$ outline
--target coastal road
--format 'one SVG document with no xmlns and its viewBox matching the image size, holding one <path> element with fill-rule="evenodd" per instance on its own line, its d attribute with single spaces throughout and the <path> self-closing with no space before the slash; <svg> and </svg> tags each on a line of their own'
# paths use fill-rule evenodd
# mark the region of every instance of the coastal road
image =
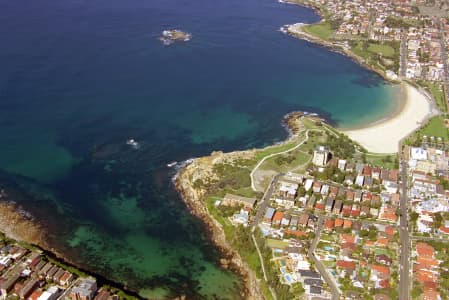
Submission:
<svg viewBox="0 0 449 300">
<path fill-rule="evenodd" d="M 320 215 L 317 223 L 317 227 L 315 231 L 315 236 L 311 243 L 308 254 L 309 258 L 314 261 L 316 267 L 323 278 L 331 289 L 332 296 L 332 300 L 340 300 L 340 292 L 338 288 L 338 285 L 334 277 L 327 271 L 325 267 L 322 263 L 315 255 L 315 251 L 321 235 L 324 225 L 325 215 Z"/>
<path fill-rule="evenodd" d="M 400 53 L 400 62 L 399 77 L 405 79 L 406 77 L 407 56 L 407 32 L 403 29 L 401 33 Z"/>
<path fill-rule="evenodd" d="M 252 226 L 251 231 L 253 233 L 255 229 L 258 225 L 266 209 L 269 204 L 271 196 L 280 177 L 284 175 L 285 174 L 280 173 L 275 176 L 274 177 L 271 182 L 264 195 L 262 198 L 257 210 L 256 215 L 251 226 Z"/>
<path fill-rule="evenodd" d="M 399 291 L 399 300 L 405 300 L 409 299 L 410 273 L 410 260 L 409 262 L 410 254 L 410 241 L 408 221 L 408 186 L 407 188 L 408 180 L 408 167 L 406 161 L 402 161 L 401 166 L 401 177 L 402 181 L 400 189 L 401 189 L 400 208 L 400 229 L 399 231 L 401 243 L 400 246 L 400 268 Z"/>
<path fill-rule="evenodd" d="M 449 102 L 448 104 L 449 96 L 448 98 L 449 88 L 449 72 L 447 60 L 447 53 L 445 43 L 445 37 L 444 28 L 439 18 L 438 17 L 438 22 L 440 38 L 441 56 L 442 62 L 443 60 L 444 76 L 444 81 L 443 79 L 444 85 L 444 93 L 446 105 L 449 109 Z"/>
</svg>

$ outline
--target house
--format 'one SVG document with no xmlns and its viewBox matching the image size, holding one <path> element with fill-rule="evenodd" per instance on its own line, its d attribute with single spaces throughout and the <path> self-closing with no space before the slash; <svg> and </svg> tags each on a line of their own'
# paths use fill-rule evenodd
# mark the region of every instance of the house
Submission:
<svg viewBox="0 0 449 300">
<path fill-rule="evenodd" d="M 342 269 L 346 271 L 351 273 L 355 270 L 356 266 L 356 264 L 354 261 L 338 260 L 337 259 L 336 266 L 338 269 Z"/>
<path fill-rule="evenodd" d="M 399 170 L 395 169 L 394 170 L 390 170 L 388 180 L 393 182 L 397 183 L 399 179 Z"/>
<path fill-rule="evenodd" d="M 25 282 L 25 283 L 23 287 L 19 292 L 19 296 L 21 299 L 25 299 L 29 297 L 32 293 L 38 286 L 39 285 L 39 281 L 36 279 L 35 279 L 32 278 Z"/>
<path fill-rule="evenodd" d="M 73 274 L 70 273 L 66 271 L 64 273 L 59 280 L 59 284 L 63 286 L 66 286 L 72 282 L 73 278 Z"/>
<path fill-rule="evenodd" d="M 327 211 L 325 212 L 331 212 L 333 207 L 334 201 L 335 200 L 331 197 L 328 197 L 326 204 L 325 210 Z"/>
<path fill-rule="evenodd" d="M 354 201 L 356 202 L 360 202 L 362 198 L 363 192 L 359 190 L 356 190 L 354 194 Z"/>
<path fill-rule="evenodd" d="M 392 181 L 388 180 L 383 180 L 382 183 L 383 186 L 386 190 L 386 192 L 392 194 L 397 193 L 399 187 L 397 183 L 397 182 Z"/>
<path fill-rule="evenodd" d="M 370 208 L 367 206 L 363 206 L 361 207 L 360 216 L 365 217 L 363 216 L 368 216 L 370 212 Z"/>
<path fill-rule="evenodd" d="M 343 219 L 339 218 L 338 218 L 336 219 L 335 220 L 335 227 L 342 227 L 344 222 Z"/>
<path fill-rule="evenodd" d="M 223 197 L 222 205 L 229 206 L 235 206 L 242 205 L 251 209 L 253 208 L 256 202 L 256 198 L 249 198 L 231 194 L 227 193 L 229 194 L 226 194 L 224 198 Z"/>
<path fill-rule="evenodd" d="M 363 168 L 362 173 L 363 176 L 371 177 L 372 173 L 372 169 L 371 168 L 369 165 L 365 165 Z"/>
<path fill-rule="evenodd" d="M 371 188 L 373 185 L 373 181 L 372 177 L 368 176 L 365 176 L 364 179 L 364 187 L 369 188 Z"/>
<path fill-rule="evenodd" d="M 354 217 L 358 217 L 360 214 L 360 206 L 358 204 L 354 204 L 352 205 L 351 216 Z"/>
<path fill-rule="evenodd" d="M 311 189 L 314 182 L 314 180 L 312 179 L 307 179 L 305 182 L 304 187 L 306 191 L 309 191 Z"/>
<path fill-rule="evenodd" d="M 390 266 L 392 263 L 392 259 L 388 256 L 384 254 L 378 254 L 380 255 L 376 255 L 375 258 L 376 262 L 377 262 L 384 265 Z"/>
<path fill-rule="evenodd" d="M 298 225 L 298 221 L 300 219 L 296 216 L 292 216 L 290 220 L 290 228 L 295 229 L 296 229 Z"/>
<path fill-rule="evenodd" d="M 323 196 L 327 195 L 329 192 L 329 185 L 325 184 L 323 184 L 320 192 Z"/>
<path fill-rule="evenodd" d="M 298 223 L 300 224 L 298 225 L 305 226 L 303 227 L 307 226 L 309 218 L 309 215 L 307 214 L 303 214 L 301 215 L 300 215 Z"/>
<path fill-rule="evenodd" d="M 327 219 L 325 223 L 325 229 L 329 231 L 332 231 L 335 225 L 335 220 L 333 219 Z"/>
<path fill-rule="evenodd" d="M 372 170 L 372 176 L 373 180 L 380 180 L 381 169 L 378 167 L 374 167 Z"/>
<path fill-rule="evenodd" d="M 356 178 L 355 183 L 356 185 L 361 187 L 362 185 L 363 187 L 364 181 L 364 176 L 362 175 L 358 175 Z"/>
<path fill-rule="evenodd" d="M 313 192 L 316 193 L 320 193 L 322 185 L 322 183 L 318 181 L 315 181 L 313 184 Z"/>
<path fill-rule="evenodd" d="M 346 200 L 349 201 L 354 201 L 354 197 L 355 195 L 354 191 L 350 190 L 349 189 L 346 193 Z"/>
<path fill-rule="evenodd" d="M 6 296 L 12 289 L 16 283 L 19 279 L 20 278 L 20 274 L 11 274 L 13 275 L 9 275 L 9 277 L 5 278 L 6 280 L 0 284 L 0 291 L 2 296 Z"/>
<path fill-rule="evenodd" d="M 69 295 L 70 299 L 75 300 L 91 300 L 97 290 L 97 286 L 96 279 L 91 277 L 87 278 L 84 278 L 78 281 L 72 289 L 70 290 Z"/>
<path fill-rule="evenodd" d="M 346 163 L 347 163 L 346 160 L 340 159 L 338 161 L 338 166 L 337 164 L 338 169 L 342 170 L 340 171 L 345 171 Z"/>
<path fill-rule="evenodd" d="M 275 209 L 271 207 L 268 207 L 265 214 L 263 221 L 264 223 L 271 224 L 272 222 L 273 217 L 275 212 Z"/>
<path fill-rule="evenodd" d="M 284 214 L 282 219 L 281 222 L 281 226 L 285 227 L 289 226 L 290 222 L 291 216 L 287 214 Z"/>
<path fill-rule="evenodd" d="M 293 200 L 294 200 L 297 195 L 297 191 L 299 187 L 300 186 L 296 183 L 289 182 L 285 181 L 281 181 L 280 184 L 278 194 L 279 192 L 279 197 L 286 199 Z"/>
<path fill-rule="evenodd" d="M 334 198 L 334 200 L 337 196 L 339 192 L 339 188 L 335 186 L 331 186 L 330 189 L 329 196 Z"/>
<path fill-rule="evenodd" d="M 285 212 L 280 211 L 276 211 L 273 217 L 272 224 L 275 225 L 279 226 L 281 223 L 284 213 Z"/>
<path fill-rule="evenodd" d="M 352 205 L 348 204 L 344 204 L 346 205 L 343 205 L 342 211 L 342 215 L 345 217 L 349 217 L 351 213 L 352 207 Z"/>
<path fill-rule="evenodd" d="M 306 208 L 311 210 L 312 209 L 314 208 L 316 200 L 316 198 L 317 197 L 314 196 L 310 197 L 306 204 Z"/>
<path fill-rule="evenodd" d="M 341 212 L 343 203 L 342 200 L 336 200 L 333 209 L 333 213 L 336 214 L 340 214 Z"/>
</svg>

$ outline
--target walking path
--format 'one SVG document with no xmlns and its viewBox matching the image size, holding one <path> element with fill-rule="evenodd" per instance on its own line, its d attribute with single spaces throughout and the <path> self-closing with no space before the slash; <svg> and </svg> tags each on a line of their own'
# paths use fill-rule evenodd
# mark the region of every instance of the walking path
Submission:
<svg viewBox="0 0 449 300">
<path fill-rule="evenodd" d="M 254 191 L 258 191 L 255 185 L 254 174 L 257 170 L 267 159 L 280 155 L 288 153 L 297 149 L 301 146 L 308 140 L 309 136 L 308 137 L 309 130 L 306 130 L 305 135 L 305 139 L 298 144 L 294 147 L 290 149 L 276 153 L 271 154 L 264 157 L 254 168 L 250 174 L 251 183 L 251 187 L 253 190 Z"/>
</svg>

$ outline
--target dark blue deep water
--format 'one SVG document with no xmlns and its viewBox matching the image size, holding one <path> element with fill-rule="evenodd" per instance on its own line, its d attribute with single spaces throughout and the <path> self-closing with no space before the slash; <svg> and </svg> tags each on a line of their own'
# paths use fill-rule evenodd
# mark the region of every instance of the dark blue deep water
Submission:
<svg viewBox="0 0 449 300">
<path fill-rule="evenodd" d="M 12 1 L 0 0 L 0 165 L 2 182 L 24 194 L 17 200 L 36 213 L 55 232 L 48 240 L 59 251 L 77 263 L 152 297 L 184 293 L 193 297 L 218 295 L 234 299 L 239 285 L 235 275 L 215 267 L 216 256 L 197 221 L 189 215 L 170 184 L 171 171 L 165 167 L 167 162 L 207 154 L 217 149 L 231 150 L 262 146 L 282 140 L 286 135 L 279 123 L 283 115 L 293 110 L 303 109 L 322 113 L 337 125 L 348 127 L 380 119 L 394 107 L 393 90 L 377 76 L 363 69 L 347 58 L 314 45 L 286 36 L 277 30 L 282 24 L 316 22 L 320 18 L 309 9 L 277 3 L 273 0 L 197 0 L 66 0 Z M 161 31 L 168 28 L 178 28 L 193 33 L 191 42 L 164 47 L 158 39 Z M 134 150 L 124 144 L 131 136 L 141 143 L 140 150 Z"/>
</svg>

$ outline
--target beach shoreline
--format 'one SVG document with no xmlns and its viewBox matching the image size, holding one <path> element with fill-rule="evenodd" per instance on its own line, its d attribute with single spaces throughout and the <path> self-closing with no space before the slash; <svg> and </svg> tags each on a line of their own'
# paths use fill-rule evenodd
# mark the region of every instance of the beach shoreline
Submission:
<svg viewBox="0 0 449 300">
<path fill-rule="evenodd" d="M 365 148 L 370 152 L 377 153 L 394 153 L 398 152 L 398 147 L 401 141 L 424 124 L 429 119 L 438 113 L 431 98 L 408 83 L 403 82 L 401 88 L 403 89 L 404 97 L 402 108 L 394 114 L 378 121 L 355 128 L 338 130 L 345 134 Z"/>
</svg>

